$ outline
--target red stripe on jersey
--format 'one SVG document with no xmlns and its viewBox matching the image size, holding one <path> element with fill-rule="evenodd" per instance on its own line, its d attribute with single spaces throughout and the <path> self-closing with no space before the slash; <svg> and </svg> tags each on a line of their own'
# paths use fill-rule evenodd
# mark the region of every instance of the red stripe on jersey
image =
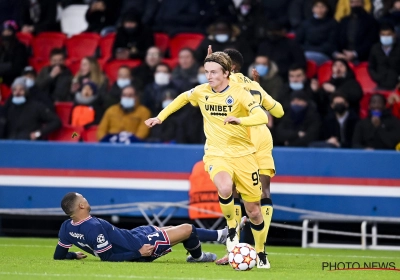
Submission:
<svg viewBox="0 0 400 280">
<path fill-rule="evenodd" d="M 93 217 L 90 216 L 86 218 L 85 219 L 80 221 L 76 223 L 74 223 L 71 219 L 71 223 L 74 227 L 75 226 L 79 225 L 86 221 L 91 219 Z"/>
<path fill-rule="evenodd" d="M 157 240 L 154 245 L 155 246 L 153 251 L 152 256 L 161 256 L 155 253 L 157 250 L 159 245 L 170 245 L 170 241 L 168 236 L 165 230 L 159 229 L 158 227 L 154 226 L 153 227 L 157 229 L 158 229 L 158 231 L 162 233 L 166 241 L 163 241 Z M 171 250 L 169 249 L 165 251 L 164 254 L 171 252 Z"/>
<path fill-rule="evenodd" d="M 59 241 L 58 240 L 58 245 L 62 246 L 60 247 L 68 248 L 72 247 L 72 244 L 68 245 L 64 244 Z"/>
<path fill-rule="evenodd" d="M 94 251 L 99 254 L 100 253 L 102 253 L 112 248 L 112 247 L 111 243 L 109 246 L 105 247 L 106 248 L 99 250 Z"/>
</svg>

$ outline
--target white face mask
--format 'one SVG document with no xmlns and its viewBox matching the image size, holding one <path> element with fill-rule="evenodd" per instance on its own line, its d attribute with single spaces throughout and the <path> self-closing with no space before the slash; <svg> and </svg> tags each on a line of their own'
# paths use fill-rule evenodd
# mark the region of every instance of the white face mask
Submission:
<svg viewBox="0 0 400 280">
<path fill-rule="evenodd" d="M 300 90 L 302 90 L 304 88 L 304 84 L 300 82 L 290 82 L 289 85 L 291 89 L 295 91 Z"/>
<path fill-rule="evenodd" d="M 169 99 L 167 99 L 162 102 L 162 107 L 164 108 L 168 106 L 173 100 Z"/>
<path fill-rule="evenodd" d="M 158 85 L 165 85 L 169 84 L 170 80 L 170 74 L 166 73 L 160 72 L 159 73 L 155 73 L 155 83 Z"/>
<path fill-rule="evenodd" d="M 203 84 L 208 82 L 208 80 L 205 74 L 199 74 L 198 73 L 197 78 L 199 84 Z"/>
<path fill-rule="evenodd" d="M 227 34 L 218 34 L 216 35 L 215 36 L 215 40 L 220 43 L 224 43 L 228 41 L 229 37 L 229 35 Z"/>
<path fill-rule="evenodd" d="M 120 102 L 122 107 L 126 109 L 133 108 L 135 104 L 135 99 L 130 97 L 122 97 Z"/>
<path fill-rule="evenodd" d="M 389 46 L 393 45 L 393 41 L 394 41 L 392 36 L 380 36 L 380 40 L 381 44 L 385 46 Z"/>
<path fill-rule="evenodd" d="M 13 96 L 12 99 L 12 103 L 16 104 L 14 105 L 19 105 L 25 103 L 26 101 L 26 100 L 25 96 Z"/>
<path fill-rule="evenodd" d="M 25 84 L 27 88 L 30 88 L 34 86 L 35 82 L 35 80 L 30 78 L 26 78 L 25 80 Z"/>
<path fill-rule="evenodd" d="M 129 85 L 131 83 L 130 79 L 125 79 L 119 78 L 118 80 L 117 78 L 117 83 L 118 87 L 122 88 Z"/>
</svg>

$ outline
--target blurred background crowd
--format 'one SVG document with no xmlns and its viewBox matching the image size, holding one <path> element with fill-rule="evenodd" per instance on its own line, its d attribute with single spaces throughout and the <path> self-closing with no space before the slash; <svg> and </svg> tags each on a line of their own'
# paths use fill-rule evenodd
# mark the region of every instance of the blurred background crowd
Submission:
<svg viewBox="0 0 400 280">
<path fill-rule="evenodd" d="M 179 94 L 207 81 L 202 64 L 210 44 L 215 52 L 231 48 L 239 50 L 244 56 L 243 73 L 251 78 L 251 69 L 255 68 L 259 73 L 261 86 L 285 107 L 285 116 L 280 119 L 270 118 L 268 125 L 273 135 L 275 146 L 377 149 L 400 149 L 400 45 L 397 38 L 400 33 L 400 0 L 64 0 L 0 0 L 0 21 L 2 25 L 0 44 L 0 139 L 129 143 L 138 142 L 204 144 L 203 121 L 200 111 L 189 104 L 166 120 L 164 124 L 150 129 L 143 124 L 145 119 L 155 116 Z M 70 137 L 76 131 L 79 137 Z"/>
</svg>

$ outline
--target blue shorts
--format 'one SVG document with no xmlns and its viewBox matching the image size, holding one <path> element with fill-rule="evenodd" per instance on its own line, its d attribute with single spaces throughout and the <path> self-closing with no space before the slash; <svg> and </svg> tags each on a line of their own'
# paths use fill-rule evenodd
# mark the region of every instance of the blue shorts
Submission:
<svg viewBox="0 0 400 280">
<path fill-rule="evenodd" d="M 153 253 L 150 257 L 142 257 L 140 261 L 150 262 L 166 254 L 171 252 L 172 250 L 169 238 L 165 231 L 155 226 L 141 226 L 131 231 L 134 233 L 136 232 L 140 234 L 144 243 L 145 244 L 149 244 L 155 246 Z"/>
</svg>

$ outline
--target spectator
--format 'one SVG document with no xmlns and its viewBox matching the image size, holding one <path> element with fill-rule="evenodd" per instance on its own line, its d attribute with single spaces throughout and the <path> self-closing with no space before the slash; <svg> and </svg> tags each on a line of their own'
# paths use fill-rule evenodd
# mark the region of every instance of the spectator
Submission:
<svg viewBox="0 0 400 280">
<path fill-rule="evenodd" d="M 43 68 L 42 69 L 39 74 L 36 82 L 39 89 L 51 97 L 53 101 L 57 102 L 60 101 L 67 101 L 71 100 L 70 91 L 70 87 L 72 80 L 72 74 L 69 69 L 65 65 L 65 55 L 62 49 L 56 49 L 51 50 L 50 57 L 50 65 Z"/>
<path fill-rule="evenodd" d="M 363 7 L 363 0 L 350 0 L 351 10 L 351 14 L 343 18 L 339 24 L 338 39 L 338 51 L 334 53 L 334 57 L 347 60 L 348 61 L 368 61 L 369 52 L 373 44 L 378 41 L 378 29 L 376 20 L 369 14 L 366 11 Z"/>
<path fill-rule="evenodd" d="M 314 2 L 312 9 L 313 17 L 304 21 L 300 26 L 296 33 L 296 39 L 299 44 L 301 44 L 305 52 L 306 59 L 313 61 L 320 65 L 328 61 L 333 53 L 336 49 L 337 29 L 338 26 L 336 21 L 332 17 L 327 0 L 318 0 Z"/>
<path fill-rule="evenodd" d="M 99 124 L 103 114 L 103 108 L 99 97 L 97 93 L 97 85 L 90 81 L 86 81 L 83 85 L 81 91 L 75 94 L 75 103 L 71 113 L 71 124 L 74 126 L 82 126 L 87 127 Z"/>
<path fill-rule="evenodd" d="M 89 80 L 96 84 L 98 91 L 98 95 L 102 97 L 106 94 L 108 86 L 108 81 L 105 75 L 104 75 L 96 58 L 90 57 L 86 57 L 81 60 L 80 68 L 72 81 L 71 92 L 73 94 L 82 89 L 83 83 Z"/>
<path fill-rule="evenodd" d="M 266 56 L 272 58 L 277 65 L 279 70 L 279 74 L 285 81 L 287 80 L 289 67 L 294 64 L 296 64 L 305 69 L 306 67 L 306 61 L 302 47 L 298 43 L 293 40 L 286 37 L 286 32 L 282 25 L 276 22 L 270 22 L 268 25 L 267 37 L 258 47 L 258 55 Z"/>
<path fill-rule="evenodd" d="M 111 106 L 119 103 L 121 98 L 122 89 L 130 85 L 132 85 L 133 79 L 131 73 L 131 69 L 127 66 L 121 66 L 118 70 L 118 74 L 116 82 L 113 84 L 109 92 L 104 97 L 103 104 L 105 109 L 107 109 Z"/>
<path fill-rule="evenodd" d="M 172 79 L 178 83 L 183 90 L 192 89 L 197 83 L 197 76 L 199 67 L 195 59 L 195 55 L 193 50 L 189 48 L 183 48 L 179 53 L 179 63 L 177 67 L 173 70 L 172 75 Z"/>
<path fill-rule="evenodd" d="M 353 9 L 354 6 L 357 1 L 357 7 L 363 7 L 363 8 L 366 12 L 370 13 L 372 9 L 371 0 L 338 0 L 337 2 L 335 15 L 335 19 L 339 22 L 344 18 L 352 14 L 354 10 Z"/>
<path fill-rule="evenodd" d="M 137 80 L 142 82 L 142 86 L 144 87 L 154 82 L 154 74 L 156 66 L 160 63 L 162 59 L 162 55 L 161 50 L 157 47 L 153 46 L 148 49 L 146 55 L 144 63 L 143 63 L 139 66 L 133 69 L 132 74 L 133 72 L 133 76 L 137 78 Z"/>
<path fill-rule="evenodd" d="M 36 83 L 36 72 L 32 66 L 26 66 L 22 74 L 25 79 L 27 94 L 29 95 L 30 99 L 40 102 L 48 108 L 52 110 L 53 111 L 55 110 L 52 99 L 51 98 L 47 93 L 39 89 Z"/>
<path fill-rule="evenodd" d="M 10 85 L 14 80 L 14 79 L 20 75 L 28 60 L 27 50 L 25 46 L 21 43 L 20 43 L 16 37 L 16 35 L 18 28 L 17 24 L 13 21 L 7 21 L 3 23 L 2 34 L 0 44 L 0 76 L 5 84 Z"/>
<path fill-rule="evenodd" d="M 369 107 L 370 112 L 368 118 L 360 121 L 356 126 L 353 139 L 353 147 L 370 150 L 381 149 L 390 149 L 394 150 L 396 145 L 400 142 L 400 120 L 397 119 L 385 108 L 386 104 L 386 100 L 384 96 L 380 94 L 375 94 L 371 96 Z"/>
<path fill-rule="evenodd" d="M 262 38 L 265 32 L 264 30 L 265 14 L 264 6 L 262 5 L 260 1 L 254 0 L 243 0 L 240 4 L 236 9 L 236 20 L 241 31 L 241 39 L 244 39 L 251 47 L 255 51 L 257 48 L 257 44 L 260 38 Z"/>
<path fill-rule="evenodd" d="M 6 105 L 5 112 L 6 133 L 5 138 L 7 139 L 22 140 L 43 140 L 50 133 L 56 130 L 61 126 L 61 122 L 56 114 L 42 104 L 33 100 L 31 100 L 27 94 L 26 83 L 25 78 L 17 78 L 12 85 L 12 98 L 9 99 Z"/>
<path fill-rule="evenodd" d="M 320 123 L 321 123 L 320 118 L 314 106 L 310 106 L 310 102 L 305 93 L 301 91 L 292 94 L 291 99 L 289 113 L 284 115 L 282 119 L 276 127 L 276 134 L 274 140 L 280 145 L 298 147 L 307 147 L 312 142 L 318 139 Z"/>
<path fill-rule="evenodd" d="M 146 87 L 144 92 L 143 99 L 143 104 L 151 111 L 153 116 L 155 116 L 164 108 L 163 103 L 168 95 L 170 99 L 174 99 L 178 94 L 181 91 L 178 86 L 171 78 L 171 71 L 170 67 L 166 64 L 160 63 L 156 68 L 154 76 L 154 82 Z"/>
<path fill-rule="evenodd" d="M 117 21 L 119 13 L 120 4 L 120 0 L 92 0 L 89 8 L 85 16 L 88 23 L 88 27 L 86 32 L 95 32 L 104 34 L 110 31 L 115 31 L 115 25 Z"/>
<path fill-rule="evenodd" d="M 381 19 L 381 22 L 390 23 L 395 27 L 396 34 L 399 35 L 400 35 L 400 0 L 394 0 L 392 3 L 392 4 L 385 12 Z"/>
<path fill-rule="evenodd" d="M 119 134 L 122 132 L 126 132 L 130 133 L 139 139 L 145 139 L 149 133 L 149 129 L 143 122 L 151 116 L 151 112 L 144 106 L 140 104 L 138 90 L 135 86 L 129 85 L 122 89 L 122 93 L 120 103 L 112 106 L 106 111 L 101 121 L 97 131 L 97 138 L 100 142 L 105 136 Z"/>
<path fill-rule="evenodd" d="M 21 32 L 38 34 L 39 33 L 49 31 L 60 31 L 60 24 L 56 21 L 57 11 L 57 1 L 51 0 L 23 0 L 23 6 L 21 7 L 22 13 L 22 27 Z"/>
<path fill-rule="evenodd" d="M 318 105 L 324 108 L 329 107 L 329 101 L 332 94 L 339 92 L 343 94 L 346 98 L 348 100 L 350 109 L 351 109 L 358 114 L 360 106 L 359 104 L 363 95 L 362 89 L 360 85 L 356 79 L 354 73 L 345 60 L 341 59 L 336 59 L 332 65 L 332 75 L 330 80 L 322 85 L 322 92 L 324 100 Z"/>
<path fill-rule="evenodd" d="M 330 112 L 323 122 L 321 129 L 321 138 L 323 141 L 314 142 L 310 144 L 310 147 L 333 148 L 350 148 L 352 145 L 352 140 L 355 127 L 359 119 L 356 113 L 349 109 L 349 104 L 344 95 L 340 94 L 333 94 L 332 97 L 331 104 L 332 112 Z"/>
<path fill-rule="evenodd" d="M 204 84 L 204 83 L 208 83 L 208 80 L 206 76 L 204 66 L 200 66 L 198 69 L 197 80 L 197 85 Z"/>
<path fill-rule="evenodd" d="M 283 81 L 281 77 L 280 77 L 278 73 L 279 71 L 277 66 L 275 62 L 271 61 L 267 56 L 260 55 L 255 58 L 254 63 L 250 66 L 248 72 L 248 76 L 252 78 L 252 69 L 255 68 L 260 75 L 260 79 L 259 83 L 264 90 L 275 99 L 277 99 L 283 85 Z"/>
<path fill-rule="evenodd" d="M 318 81 L 314 79 L 310 80 L 307 78 L 305 70 L 301 66 L 294 64 L 289 69 L 288 79 L 288 83 L 284 84 L 278 94 L 277 99 L 282 105 L 286 111 L 290 106 L 290 102 L 293 94 L 300 91 L 304 93 L 307 99 L 315 101 L 318 105 L 318 92 L 319 88 Z"/>
<path fill-rule="evenodd" d="M 239 37 L 240 33 L 240 29 L 235 25 L 234 25 L 226 19 L 221 18 L 214 21 L 213 25 L 210 25 L 207 31 L 208 35 L 200 44 L 196 51 L 196 57 L 198 62 L 202 64 L 207 53 L 208 46 L 212 44 L 212 49 L 214 52 L 218 51 L 222 51 L 226 49 L 231 48 L 236 49 L 242 53 L 245 60 L 244 63 L 245 70 L 253 62 L 254 56 L 253 51 L 247 42 Z"/>
<path fill-rule="evenodd" d="M 178 33 L 189 32 L 198 32 L 202 31 L 198 27 L 201 16 L 200 15 L 200 5 L 198 0 L 164 0 L 159 3 L 158 9 L 155 15 L 154 20 L 153 30 L 157 32 L 163 32 L 168 33 L 171 37 Z"/>
<path fill-rule="evenodd" d="M 289 20 L 292 30 L 296 30 L 300 25 L 303 21 L 313 18 L 313 13 L 312 9 L 314 5 L 315 1 L 316 0 L 292 0 L 288 8 L 288 12 Z M 334 11 L 336 7 L 337 0 L 327 0 L 327 3 L 330 11 Z"/>
<path fill-rule="evenodd" d="M 114 58 L 119 59 L 143 59 L 148 48 L 154 45 L 154 35 L 151 29 L 150 29 L 141 23 L 140 17 L 134 14 L 128 14 L 124 16 L 121 26 L 118 28 L 116 36 L 113 47 L 113 54 Z"/>
<path fill-rule="evenodd" d="M 399 82 L 400 74 L 400 46 L 397 40 L 394 28 L 391 24 L 387 23 L 388 24 L 382 24 L 380 30 L 380 42 L 375 44 L 372 48 L 370 54 L 369 60 L 368 71 L 372 79 L 377 83 L 378 87 L 383 89 L 390 90 L 400 86 Z"/>
</svg>

